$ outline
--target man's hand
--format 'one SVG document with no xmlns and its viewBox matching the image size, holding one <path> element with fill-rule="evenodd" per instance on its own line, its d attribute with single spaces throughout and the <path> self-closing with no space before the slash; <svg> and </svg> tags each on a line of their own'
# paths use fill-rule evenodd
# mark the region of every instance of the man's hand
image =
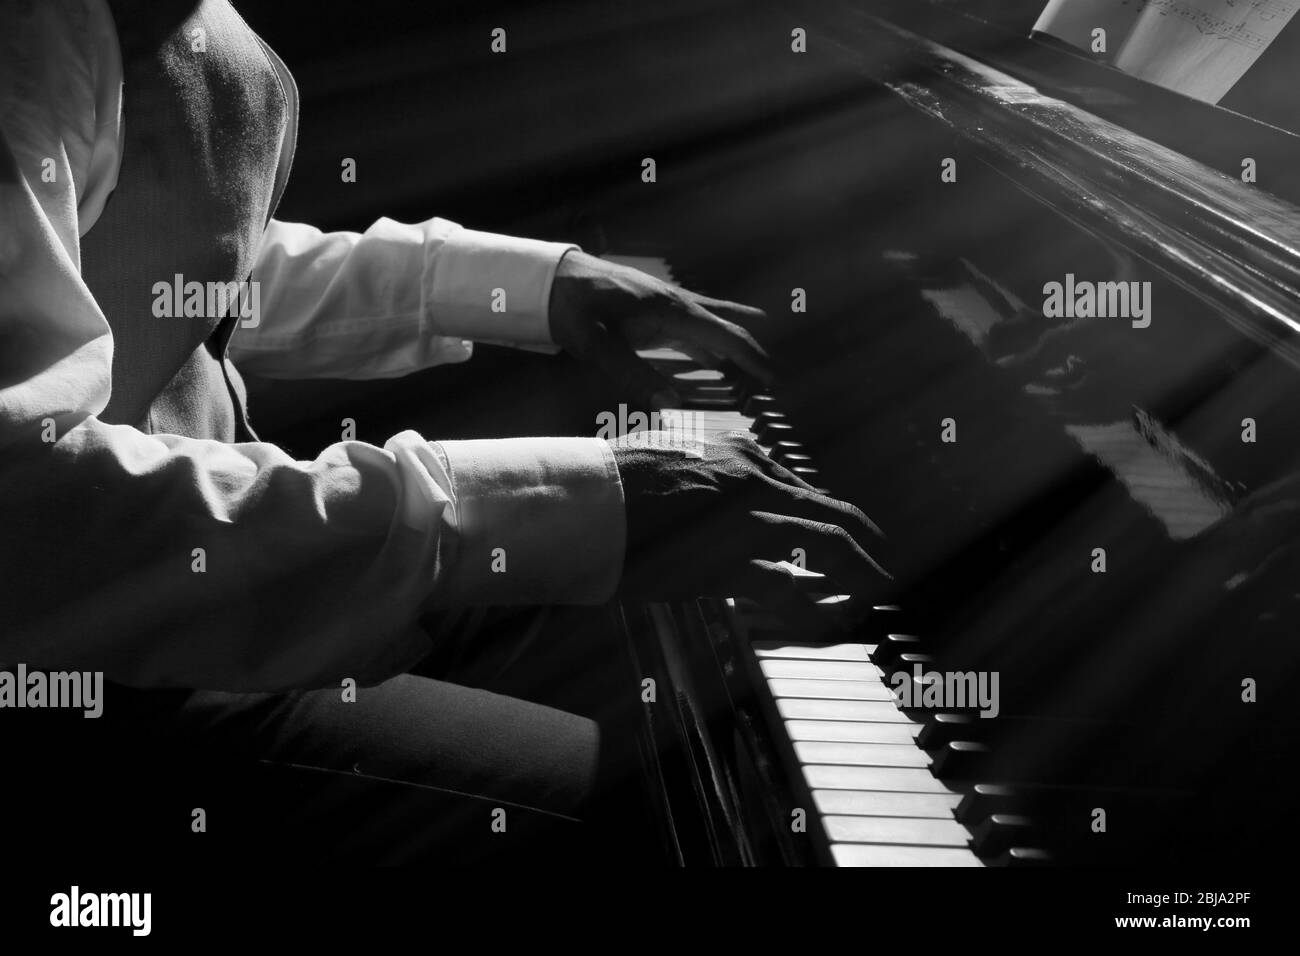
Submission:
<svg viewBox="0 0 1300 956">
<path fill-rule="evenodd" d="M 703 445 L 703 458 L 682 450 L 623 440 L 612 444 L 624 491 L 629 542 L 621 588 L 623 595 L 646 600 L 664 600 L 708 596 L 743 596 L 758 599 L 786 618 L 804 621 L 815 608 L 808 592 L 860 595 L 871 604 L 887 597 L 892 579 L 873 556 L 882 552 L 885 541 L 879 528 L 854 506 L 826 497 L 766 456 L 750 438 L 737 435 Z M 802 554 L 807 570 L 827 576 L 820 585 L 795 573 L 792 567 Z"/>
<path fill-rule="evenodd" d="M 680 405 L 671 383 L 635 355 L 637 349 L 673 348 L 685 353 L 708 368 L 728 360 L 764 384 L 770 380 L 767 356 L 747 329 L 765 317 L 761 310 L 692 293 L 637 270 L 572 250 L 561 259 L 551 292 L 549 316 L 551 339 L 568 353 L 598 365 L 629 391 L 631 397 L 650 409 Z"/>
</svg>

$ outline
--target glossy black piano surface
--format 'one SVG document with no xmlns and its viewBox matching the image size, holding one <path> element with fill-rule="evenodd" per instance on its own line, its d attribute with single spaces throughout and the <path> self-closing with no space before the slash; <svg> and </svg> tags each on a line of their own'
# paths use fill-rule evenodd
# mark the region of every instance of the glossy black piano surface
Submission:
<svg viewBox="0 0 1300 956">
<path fill-rule="evenodd" d="M 594 253 L 662 256 L 686 286 L 766 308 L 782 374 L 769 393 L 731 375 L 732 414 L 788 428 L 781 453 L 872 515 L 891 537 L 898 609 L 879 609 L 852 633 L 794 634 L 740 601 L 577 613 L 594 632 L 619 634 L 629 688 L 654 676 L 658 700 L 628 713 L 644 752 L 646 813 L 636 850 L 679 863 L 1123 863 L 1266 859 L 1288 841 L 1289 775 L 1296 758 L 1300 553 L 1300 221 L 1296 136 L 1236 111 L 1191 102 L 1024 36 L 1010 5 L 864 2 L 672 6 L 652 18 L 627 5 L 604 8 L 607 26 L 557 48 L 609 73 L 601 91 L 562 79 L 553 95 L 590 95 L 579 107 L 554 110 L 551 135 L 518 138 L 514 180 L 488 170 L 445 214 L 488 229 L 572 238 Z M 626 399 L 571 369 L 572 389 L 556 389 L 555 360 L 483 349 L 471 369 L 438 369 L 395 384 L 263 387 L 262 432 L 307 449 L 333 434 L 336 416 L 301 422 L 297 408 L 350 408 L 370 441 L 407 426 L 437 437 L 594 432 L 595 414 Z M 930 669 L 999 674 L 998 717 L 947 721 L 873 697 L 880 678 L 917 661 Z M 1067 280 L 1150 283 L 1151 320 L 1045 317 L 1044 285 Z M 452 177 L 455 155 L 396 178 L 386 199 L 418 207 Z M 796 716 L 785 700 L 879 702 Z M 280 215 L 323 218 L 297 182 Z M 503 129 L 544 130 L 538 117 L 501 104 Z M 1233 178 L 1245 154 L 1260 159 L 1260 183 L 1250 187 Z M 336 122 L 314 121 L 307 101 L 303 137 L 332 137 Z M 656 156 L 660 181 L 644 185 L 635 173 L 642 155 Z M 808 29 L 809 54 L 790 54 L 789 29 Z M 477 131 L 480 118 L 463 105 L 451 117 Z M 861 693 L 834 695 L 818 681 L 840 681 Z M 805 290 L 807 311 L 791 312 L 792 289 Z M 941 163 L 956 160 L 956 182 L 941 182 Z M 537 171 L 537 189 L 518 183 L 519 168 Z M 1244 680 L 1257 683 L 1257 702 L 1242 702 Z"/>
</svg>

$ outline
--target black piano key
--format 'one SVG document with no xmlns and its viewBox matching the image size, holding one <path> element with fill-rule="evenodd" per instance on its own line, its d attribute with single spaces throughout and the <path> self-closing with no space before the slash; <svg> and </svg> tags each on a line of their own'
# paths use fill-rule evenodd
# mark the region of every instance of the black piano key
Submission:
<svg viewBox="0 0 1300 956">
<path fill-rule="evenodd" d="M 925 750 L 936 750 L 955 740 L 969 740 L 978 718 L 963 714 L 941 713 L 935 715 L 925 724 L 917 737 L 917 744 Z"/>
<path fill-rule="evenodd" d="M 778 463 L 784 465 L 787 455 L 794 454 L 802 455 L 806 454 L 804 446 L 799 442 L 787 440 L 781 440 L 770 444 L 770 457 Z M 768 444 L 760 442 L 766 446 Z"/>
<path fill-rule="evenodd" d="M 878 643 L 874 658 L 875 662 L 884 669 L 890 668 L 897 664 L 900 656 L 905 653 L 916 653 L 921 646 L 921 638 L 912 635 L 896 633 L 889 633 Z"/>
<path fill-rule="evenodd" d="M 1022 815 L 994 813 L 972 827 L 972 849 L 982 857 L 998 857 L 1014 848 L 1033 847 L 1041 841 L 1041 834 L 1031 818 Z"/>
<path fill-rule="evenodd" d="M 830 787 L 867 786 L 875 794 L 877 784 L 893 796 L 918 799 L 917 793 L 892 793 L 903 783 L 897 771 L 917 770 L 931 763 L 930 753 L 911 742 L 880 747 L 881 741 L 834 737 L 820 741 L 825 732 L 814 732 L 813 738 L 794 744 L 797 756 L 805 757 L 807 782 Z M 706 373 L 677 372 L 675 379 L 686 407 L 702 408 L 702 414 L 717 415 L 743 407 L 745 416 L 754 416 L 748 430 L 775 460 L 813 486 L 820 485 L 820 473 L 794 427 L 769 394 L 750 393 L 736 382 Z M 816 698 L 816 705 L 895 707 L 887 691 L 881 701 L 864 700 L 868 683 L 848 668 L 822 674 L 815 661 L 783 660 L 759 666 L 780 709 L 781 699 L 790 704 L 789 692 Z M 929 671 L 934 661 L 923 653 L 919 638 L 898 632 L 905 619 L 898 605 L 873 606 L 862 629 L 883 637 L 884 650 L 879 657 L 910 673 L 915 665 Z M 969 726 L 964 715 L 937 714 L 926 726 L 940 726 L 928 736 L 954 776 L 975 774 L 974 752 L 946 753 L 948 744 L 964 743 L 961 731 Z M 765 613 L 749 613 L 746 628 L 750 641 L 761 634 L 765 623 L 773 640 L 788 639 L 788 627 Z M 937 772 L 906 782 L 907 791 L 920 790 L 939 782 Z M 956 806 L 957 793 L 936 792 L 919 794 L 919 800 L 950 796 Z M 954 853 L 965 853 L 975 860 L 974 850 L 954 847 L 944 859 L 954 865 Z M 839 839 L 856 843 L 871 836 L 845 831 Z M 844 827 L 863 826 L 856 816 L 845 817 Z M 888 767 L 857 766 L 859 762 L 878 763 L 888 758 Z M 891 731 L 903 724 L 883 723 Z M 881 662 L 872 655 L 872 666 Z"/>
<path fill-rule="evenodd" d="M 1013 813 L 1024 809 L 1027 802 L 1023 794 L 1012 788 L 998 784 L 980 783 L 974 785 L 961 799 L 954 812 L 956 819 L 968 826 L 973 826 L 995 813 Z"/>
<path fill-rule="evenodd" d="M 887 680 L 892 680 L 895 674 L 902 672 L 910 679 L 915 681 L 915 668 L 919 666 L 921 673 L 925 674 L 934 668 L 934 659 L 928 654 L 907 651 L 898 653 L 893 662 L 881 665 Z M 914 690 L 923 690 L 924 684 Z"/>
<path fill-rule="evenodd" d="M 1036 848 L 1014 847 L 1003 853 L 993 861 L 992 866 L 1039 866 L 1050 865 L 1053 861 L 1053 856 L 1046 850 Z"/>
<path fill-rule="evenodd" d="M 787 463 L 786 466 L 791 472 L 809 484 L 815 487 L 819 484 L 820 474 L 817 469 L 803 465 L 791 465 Z"/>
<path fill-rule="evenodd" d="M 793 425 L 786 421 L 772 420 L 763 421 L 761 419 L 755 422 L 754 431 L 760 444 L 769 445 L 774 445 L 778 442 L 796 440 L 796 431 Z"/>
<path fill-rule="evenodd" d="M 966 780 L 977 779 L 982 770 L 986 767 L 990 750 L 987 745 L 972 741 L 959 740 L 948 742 L 935 753 L 933 767 L 936 776 L 945 780 Z"/>
<path fill-rule="evenodd" d="M 875 605 L 870 608 L 860 626 L 861 632 L 865 643 L 876 645 L 878 651 L 880 643 L 884 641 L 889 634 L 904 630 L 906 626 L 906 617 L 897 605 Z"/>
</svg>

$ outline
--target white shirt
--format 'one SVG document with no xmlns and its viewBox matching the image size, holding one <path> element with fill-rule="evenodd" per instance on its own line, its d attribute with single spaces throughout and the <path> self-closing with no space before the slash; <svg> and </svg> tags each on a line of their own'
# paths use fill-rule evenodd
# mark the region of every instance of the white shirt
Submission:
<svg viewBox="0 0 1300 956">
<path fill-rule="evenodd" d="M 621 486 L 610 448 L 600 439 L 569 438 L 431 442 L 411 430 L 395 435 L 382 447 L 345 440 L 302 462 L 267 442 L 230 444 L 141 431 L 99 421 L 111 393 L 113 334 L 80 273 L 79 238 L 91 229 L 118 177 L 123 125 L 120 51 L 105 0 L 0 1 L 0 511 L 6 527 L 0 547 L 0 660 L 101 671 L 121 683 L 257 690 L 326 686 L 349 676 L 368 683 L 399 673 L 428 651 L 428 638 L 412 623 L 421 610 L 464 603 L 599 603 L 611 597 L 620 574 L 625 532 Z M 323 233 L 307 225 L 271 222 L 252 276 L 261 283 L 261 323 L 236 332 L 229 354 L 243 369 L 269 377 L 390 377 L 470 357 L 472 339 L 548 349 L 547 303 L 558 260 L 572 246 L 486 234 L 437 218 L 410 226 L 382 218 L 364 233 Z M 88 518 L 77 540 L 49 540 L 39 518 L 84 506 Z M 489 289 L 505 288 L 509 311 L 491 312 Z M 192 549 L 208 543 L 200 573 Z"/>
</svg>

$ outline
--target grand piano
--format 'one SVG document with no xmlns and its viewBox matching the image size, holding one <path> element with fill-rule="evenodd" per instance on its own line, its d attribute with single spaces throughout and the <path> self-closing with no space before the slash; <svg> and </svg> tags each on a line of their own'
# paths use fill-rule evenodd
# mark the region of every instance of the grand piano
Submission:
<svg viewBox="0 0 1300 956">
<path fill-rule="evenodd" d="M 873 516 L 890 537 L 897 593 L 869 610 L 826 594 L 827 628 L 803 634 L 744 598 L 566 612 L 554 626 L 613 638 L 643 778 L 635 853 L 683 865 L 1061 865 L 1261 861 L 1295 839 L 1287 774 L 1296 760 L 1300 559 L 1300 139 L 1274 122 L 1158 89 L 1029 31 L 1040 3 L 834 0 L 814 3 L 668 5 L 657 18 L 615 3 L 579 49 L 610 80 L 585 147 L 547 156 L 550 196 L 484 227 L 571 238 L 597 254 L 638 257 L 696 291 L 764 306 L 773 322 L 762 335 L 782 366 L 771 389 L 665 351 L 647 357 L 678 382 L 684 405 L 708 431 L 749 430 L 776 459 Z M 548 360 L 484 350 L 477 366 L 391 386 L 364 421 L 379 441 L 390 427 L 421 427 L 434 435 L 593 432 L 597 413 L 627 399 L 573 371 L 574 395 L 558 395 Z M 931 673 L 997 677 L 998 706 L 918 706 L 899 691 Z M 1045 314 L 1046 285 L 1121 282 L 1134 293 L 1124 314 Z M 290 414 L 308 404 L 266 386 L 262 433 L 310 448 L 326 435 Z M 359 385 L 313 396 L 314 407 L 357 407 Z M 458 413 L 410 419 L 416 400 Z M 656 183 L 638 177 L 643 156 L 657 159 Z M 793 28 L 806 30 L 807 54 L 790 50 Z M 560 111 L 554 122 L 573 135 L 579 123 Z"/>
</svg>

